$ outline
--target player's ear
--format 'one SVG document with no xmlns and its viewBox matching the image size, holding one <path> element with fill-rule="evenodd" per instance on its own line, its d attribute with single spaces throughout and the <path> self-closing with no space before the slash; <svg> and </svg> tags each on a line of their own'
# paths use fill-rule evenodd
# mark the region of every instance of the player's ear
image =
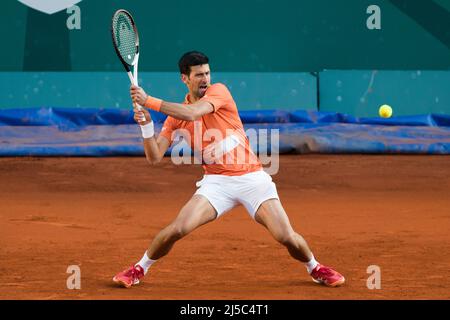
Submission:
<svg viewBox="0 0 450 320">
<path fill-rule="evenodd" d="M 181 74 L 181 79 L 183 83 L 187 84 L 189 78 L 188 77 L 186 74 Z"/>
</svg>

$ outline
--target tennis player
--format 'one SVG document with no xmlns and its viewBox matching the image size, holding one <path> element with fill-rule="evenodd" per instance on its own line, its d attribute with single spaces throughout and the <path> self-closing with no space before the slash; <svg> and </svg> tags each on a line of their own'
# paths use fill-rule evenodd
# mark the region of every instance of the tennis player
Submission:
<svg viewBox="0 0 450 320">
<path fill-rule="evenodd" d="M 236 206 L 241 204 L 245 207 L 252 219 L 264 226 L 279 243 L 286 247 L 291 256 L 304 264 L 313 281 L 332 287 L 342 285 L 345 281 L 343 276 L 331 268 L 318 263 L 303 237 L 294 231 L 279 199 L 276 187 L 271 178 L 263 169 L 261 164 L 251 149 L 233 98 L 226 86 L 220 83 L 210 84 L 211 77 L 208 57 L 199 52 L 193 51 L 184 54 L 179 61 L 179 68 L 182 82 L 187 86 L 188 92 L 183 103 L 169 102 L 150 96 L 140 87 L 132 86 L 130 90 L 132 102 L 162 113 L 168 116 L 158 137 L 155 136 L 152 119 L 148 110 L 134 108 L 134 118 L 141 128 L 146 157 L 151 165 L 159 162 L 174 140 L 177 131 L 181 129 L 190 134 L 190 143 L 194 151 L 202 157 L 205 174 L 202 180 L 197 183 L 197 191 L 181 210 L 175 220 L 158 233 L 139 262 L 114 276 L 113 281 L 127 288 L 139 283 L 152 265 L 167 254 L 176 242 L 199 227 L 217 219 Z M 194 140 L 198 140 L 200 131 L 201 142 L 196 144 Z"/>
</svg>

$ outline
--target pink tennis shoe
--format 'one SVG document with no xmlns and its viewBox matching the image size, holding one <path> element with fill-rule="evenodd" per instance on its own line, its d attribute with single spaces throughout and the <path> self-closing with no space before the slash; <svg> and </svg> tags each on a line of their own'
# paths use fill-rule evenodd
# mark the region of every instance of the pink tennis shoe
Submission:
<svg viewBox="0 0 450 320">
<path fill-rule="evenodd" d="M 314 282 L 319 283 L 332 287 L 336 287 L 345 284 L 345 278 L 339 273 L 331 268 L 318 264 L 315 269 L 311 272 L 311 276 Z M 144 271 L 141 266 L 137 265 L 138 266 L 132 266 L 114 276 L 113 281 L 118 284 L 127 288 L 130 288 L 131 286 L 139 284 L 140 280 L 144 275 Z"/>
<path fill-rule="evenodd" d="M 113 279 L 114 282 L 127 288 L 130 288 L 131 286 L 139 284 L 140 280 L 144 275 L 144 271 L 142 267 L 139 265 L 135 265 L 137 266 L 132 266 L 129 268 L 117 274 Z"/>
<path fill-rule="evenodd" d="M 345 278 L 339 273 L 331 268 L 318 264 L 315 269 L 311 272 L 311 276 L 312 276 L 314 282 L 323 284 L 330 287 L 336 287 L 341 285 L 345 283 Z"/>
</svg>

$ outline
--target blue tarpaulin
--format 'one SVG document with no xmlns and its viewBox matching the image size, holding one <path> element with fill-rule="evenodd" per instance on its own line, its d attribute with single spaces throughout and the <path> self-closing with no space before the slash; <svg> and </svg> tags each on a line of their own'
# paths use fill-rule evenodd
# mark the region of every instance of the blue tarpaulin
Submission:
<svg viewBox="0 0 450 320">
<path fill-rule="evenodd" d="M 260 132 L 277 129 L 280 137 L 279 144 L 280 153 L 406 153 L 429 154 L 450 154 L 450 116 L 437 114 L 396 117 L 387 119 L 379 118 L 358 118 L 339 113 L 298 110 L 294 111 L 258 110 L 239 112 L 245 129 Z M 85 108 L 25 108 L 0 110 L 0 156 L 92 156 L 143 155 L 142 141 L 139 129 L 133 119 L 132 110 Z M 151 112 L 158 133 L 166 116 L 159 113 Z M 253 145 L 254 149 L 262 148 L 258 145 Z"/>
</svg>

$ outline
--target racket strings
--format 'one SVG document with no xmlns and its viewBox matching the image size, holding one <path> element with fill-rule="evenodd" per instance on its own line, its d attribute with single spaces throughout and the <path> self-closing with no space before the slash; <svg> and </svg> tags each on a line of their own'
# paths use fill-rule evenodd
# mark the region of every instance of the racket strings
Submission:
<svg viewBox="0 0 450 320">
<path fill-rule="evenodd" d="M 127 64 L 132 65 L 136 54 L 136 34 L 134 30 L 132 22 L 128 15 L 122 12 L 120 12 L 113 17 L 113 32 L 117 48 L 122 58 Z"/>
</svg>

